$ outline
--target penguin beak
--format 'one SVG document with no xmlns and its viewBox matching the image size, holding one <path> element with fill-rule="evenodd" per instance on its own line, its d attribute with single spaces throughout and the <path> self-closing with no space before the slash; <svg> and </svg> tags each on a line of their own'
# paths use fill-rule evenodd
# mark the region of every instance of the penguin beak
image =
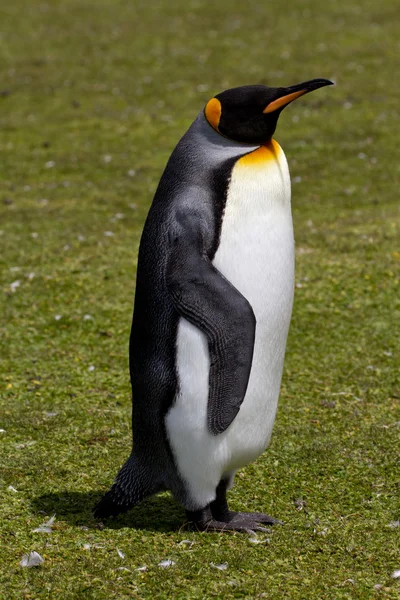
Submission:
<svg viewBox="0 0 400 600">
<path fill-rule="evenodd" d="M 315 79 L 285 88 L 278 88 L 277 91 L 278 97 L 269 103 L 263 112 L 265 114 L 273 112 L 284 107 L 299 97 L 312 91 L 328 85 L 333 85 L 332 81 L 325 79 Z"/>
</svg>

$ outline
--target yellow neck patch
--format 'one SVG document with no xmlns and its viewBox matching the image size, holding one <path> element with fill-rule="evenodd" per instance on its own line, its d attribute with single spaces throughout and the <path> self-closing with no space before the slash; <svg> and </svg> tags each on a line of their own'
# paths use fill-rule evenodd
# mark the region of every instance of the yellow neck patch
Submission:
<svg viewBox="0 0 400 600">
<path fill-rule="evenodd" d="M 262 166 L 262 164 L 271 161 L 277 161 L 281 149 L 279 145 L 275 140 L 271 139 L 270 141 L 251 152 L 241 157 L 238 162 L 241 166 Z"/>
<path fill-rule="evenodd" d="M 217 131 L 218 131 L 219 122 L 221 117 L 222 109 L 220 101 L 216 98 L 212 98 L 207 104 L 205 108 L 205 116 L 209 124 Z"/>
</svg>

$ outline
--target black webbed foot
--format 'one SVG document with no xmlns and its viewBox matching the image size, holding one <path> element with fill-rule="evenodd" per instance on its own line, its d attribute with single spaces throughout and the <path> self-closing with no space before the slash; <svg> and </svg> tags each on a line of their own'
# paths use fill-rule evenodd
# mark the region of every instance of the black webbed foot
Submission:
<svg viewBox="0 0 400 600">
<path fill-rule="evenodd" d="M 215 519 L 211 514 L 211 510 L 207 507 L 206 509 L 199 511 L 187 511 L 187 515 L 191 528 L 198 531 L 237 531 L 250 533 L 255 531 L 268 532 L 269 530 L 260 523 L 276 524 L 279 521 L 261 513 L 231 513 L 229 520 L 223 521 Z M 264 520 L 261 519 L 261 514 L 264 518 Z M 253 517 L 257 514 L 257 518 Z"/>
<path fill-rule="evenodd" d="M 264 513 L 257 512 L 253 513 L 239 512 L 230 511 L 228 507 L 226 496 L 227 484 L 227 480 L 222 480 L 218 486 L 216 492 L 216 498 L 210 505 L 203 509 L 196 511 L 186 511 L 189 522 L 192 528 L 199 531 L 225 531 L 225 530 L 250 532 L 259 531 L 267 532 L 268 530 L 264 525 L 284 524 L 281 521 Z"/>
</svg>

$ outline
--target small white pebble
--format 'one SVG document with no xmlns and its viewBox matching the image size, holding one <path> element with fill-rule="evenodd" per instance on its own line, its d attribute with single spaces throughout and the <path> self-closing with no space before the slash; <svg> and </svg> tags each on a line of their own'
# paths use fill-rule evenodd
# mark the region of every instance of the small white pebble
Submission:
<svg viewBox="0 0 400 600">
<path fill-rule="evenodd" d="M 28 280 L 32 280 L 35 276 L 35 273 L 33 272 L 28 273 L 26 276 L 28 279 Z"/>
<path fill-rule="evenodd" d="M 88 367 L 88 371 L 93 372 L 95 370 L 95 366 L 93 365 L 92 365 Z"/>
<path fill-rule="evenodd" d="M 365 153 L 361 152 L 358 154 L 358 158 L 363 160 L 368 157 L 367 156 Z"/>
<path fill-rule="evenodd" d="M 114 235 L 115 234 L 111 231 L 105 231 L 104 234 L 104 236 L 109 237 L 113 237 Z"/>
<path fill-rule="evenodd" d="M 22 449 L 33 445 L 36 444 L 36 441 L 32 440 L 24 443 L 17 444 L 15 445 L 16 449 Z"/>
<path fill-rule="evenodd" d="M 382 589 L 383 585 L 381 584 L 376 584 L 372 587 L 376 590 L 378 590 Z"/>
<path fill-rule="evenodd" d="M 94 318 L 89 314 L 85 314 L 83 318 L 83 320 L 88 321 L 86 320 L 91 320 Z"/>
<path fill-rule="evenodd" d="M 45 163 L 45 167 L 48 168 L 53 168 L 55 165 L 56 164 L 55 161 L 48 161 Z"/>
<path fill-rule="evenodd" d="M 307 248 L 299 247 L 297 249 L 296 247 L 296 252 L 301 255 L 309 254 L 314 252 L 315 251 L 311 248 Z M 309 279 L 308 278 L 304 278 L 301 280 L 305 281 Z"/>
<path fill-rule="evenodd" d="M 250 543 L 255 544 L 261 544 L 266 543 L 264 544 L 270 543 L 270 538 L 264 538 L 260 539 L 255 535 L 253 535 L 248 538 Z"/>
<path fill-rule="evenodd" d="M 219 570 L 226 570 L 228 568 L 228 564 L 224 563 L 220 564 L 215 564 L 212 562 L 211 561 L 210 565 L 215 568 Z"/>
<path fill-rule="evenodd" d="M 84 550 L 89 550 L 91 549 L 91 545 L 89 544 L 84 544 L 83 547 Z"/>
<path fill-rule="evenodd" d="M 47 533 L 51 534 L 52 532 L 52 527 L 55 520 L 55 515 L 53 515 L 49 520 L 33 530 L 34 533 Z"/>
<path fill-rule="evenodd" d="M 116 548 L 118 554 L 121 559 L 124 559 L 125 558 L 125 554 L 118 548 Z"/>
<path fill-rule="evenodd" d="M 344 189 L 344 193 L 349 196 L 354 194 L 355 190 L 356 192 L 356 188 L 355 186 L 351 186 Z"/>
<path fill-rule="evenodd" d="M 68 251 L 70 249 L 70 245 L 68 244 L 67 244 L 63 246 L 63 250 L 66 251 Z"/>
<path fill-rule="evenodd" d="M 18 287 L 20 286 L 21 282 L 20 280 L 16 280 L 10 284 L 10 288 L 12 292 L 15 292 Z"/>
<path fill-rule="evenodd" d="M 57 321 L 61 320 L 62 316 L 63 315 L 56 314 L 58 315 L 54 315 L 56 316 L 54 317 L 56 321 Z"/>
<path fill-rule="evenodd" d="M 4 433 L 7 431 L 4 429 L 0 429 L 0 433 Z"/>
<path fill-rule="evenodd" d="M 35 567 L 41 565 L 44 561 L 40 554 L 39 554 L 35 551 L 33 551 L 28 554 L 24 555 L 21 561 L 20 562 L 20 566 L 25 567 Z"/>
<path fill-rule="evenodd" d="M 177 544 L 179 545 L 177 546 L 181 546 L 190 548 L 196 543 L 190 540 L 183 540 Z"/>
<path fill-rule="evenodd" d="M 130 177 L 134 177 L 136 174 L 136 170 L 134 169 L 129 169 L 127 173 L 128 176 Z"/>
<path fill-rule="evenodd" d="M 158 563 L 158 567 L 159 566 L 163 568 L 168 568 L 175 565 L 176 563 L 174 561 L 170 560 L 165 560 Z"/>
<path fill-rule="evenodd" d="M 103 156 L 103 161 L 106 163 L 110 163 L 112 159 L 112 156 L 108 154 Z"/>
<path fill-rule="evenodd" d="M 115 219 L 119 219 L 120 220 L 125 218 L 125 214 L 123 213 L 117 213 L 114 215 Z"/>
<path fill-rule="evenodd" d="M 392 572 L 391 577 L 395 579 L 400 578 L 400 569 L 398 569 Z"/>
<path fill-rule="evenodd" d="M 16 490 L 14 486 L 10 485 L 9 485 L 7 489 L 15 493 L 18 493 L 18 491 L 17 488 Z"/>
<path fill-rule="evenodd" d="M 85 241 L 85 236 L 81 235 L 78 235 L 77 237 L 78 241 Z"/>
</svg>

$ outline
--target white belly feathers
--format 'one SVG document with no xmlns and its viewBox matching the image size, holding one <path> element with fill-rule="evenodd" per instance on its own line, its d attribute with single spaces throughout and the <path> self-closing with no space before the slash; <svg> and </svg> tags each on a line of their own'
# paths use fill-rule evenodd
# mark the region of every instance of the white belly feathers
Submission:
<svg viewBox="0 0 400 600">
<path fill-rule="evenodd" d="M 179 392 L 166 418 L 167 433 L 179 472 L 186 483 L 193 501 L 193 508 L 202 508 L 215 498 L 215 489 L 222 477 L 249 463 L 261 454 L 269 442 L 275 417 L 281 381 L 285 349 L 292 308 L 294 281 L 294 247 L 290 200 L 290 179 L 286 159 L 278 144 L 273 141 L 238 160 L 232 172 L 223 220 L 219 246 L 213 261 L 214 266 L 249 300 L 256 317 L 256 334 L 253 361 L 246 395 L 237 417 L 224 433 L 213 437 L 207 430 L 207 416 L 209 357 L 206 336 L 184 319 L 180 319 L 177 338 L 177 370 L 179 381 Z"/>
</svg>

